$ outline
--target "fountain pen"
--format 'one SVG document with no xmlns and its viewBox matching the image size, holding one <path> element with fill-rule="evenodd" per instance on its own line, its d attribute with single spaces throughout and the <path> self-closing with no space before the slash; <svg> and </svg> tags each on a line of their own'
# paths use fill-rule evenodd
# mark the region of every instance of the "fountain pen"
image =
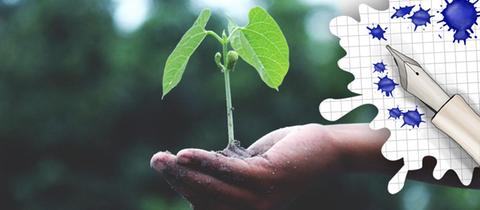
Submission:
<svg viewBox="0 0 480 210">
<path fill-rule="evenodd" d="M 417 98 L 435 113 L 431 120 L 434 126 L 454 140 L 475 160 L 477 164 L 480 164 L 480 117 L 465 100 L 463 97 L 457 94 L 449 96 L 438 84 L 421 66 L 418 62 L 387 45 L 387 48 L 393 57 L 398 69 L 400 77 L 400 82 L 403 89 Z"/>
</svg>

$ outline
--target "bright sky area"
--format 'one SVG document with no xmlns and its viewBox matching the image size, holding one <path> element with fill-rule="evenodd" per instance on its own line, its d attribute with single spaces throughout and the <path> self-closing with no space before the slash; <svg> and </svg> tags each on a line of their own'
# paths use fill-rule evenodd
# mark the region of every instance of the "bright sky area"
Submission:
<svg viewBox="0 0 480 210">
<path fill-rule="evenodd" d="M 115 5 L 115 9 L 113 15 L 116 26 L 122 33 L 129 33 L 138 29 L 149 17 L 150 9 L 152 5 L 151 0 L 112 0 Z M 191 0 L 191 10 L 198 11 L 204 8 L 210 8 L 216 12 L 223 13 L 236 20 L 238 24 L 243 25 L 247 23 L 247 15 L 250 8 L 256 5 L 262 5 L 261 1 L 251 0 Z M 305 23 L 308 31 L 312 38 L 319 41 L 326 41 L 330 36 L 328 32 L 328 24 L 330 19 L 334 17 L 334 12 L 337 5 L 336 0 L 298 0 L 305 4 L 314 6 L 319 5 L 325 5 L 334 9 L 330 12 L 312 12 L 309 16 Z"/>
</svg>

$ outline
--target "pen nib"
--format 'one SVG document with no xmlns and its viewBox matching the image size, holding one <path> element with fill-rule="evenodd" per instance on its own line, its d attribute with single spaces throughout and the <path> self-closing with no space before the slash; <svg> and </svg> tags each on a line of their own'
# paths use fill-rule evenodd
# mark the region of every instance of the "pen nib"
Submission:
<svg viewBox="0 0 480 210">
<path fill-rule="evenodd" d="M 408 83 L 407 78 L 407 66 L 408 64 L 413 65 L 420 67 L 420 64 L 416 61 L 400 52 L 394 49 L 389 45 L 385 46 L 392 56 L 393 57 L 398 69 L 400 77 L 400 82 L 402 86 L 402 87 L 407 88 Z"/>
</svg>

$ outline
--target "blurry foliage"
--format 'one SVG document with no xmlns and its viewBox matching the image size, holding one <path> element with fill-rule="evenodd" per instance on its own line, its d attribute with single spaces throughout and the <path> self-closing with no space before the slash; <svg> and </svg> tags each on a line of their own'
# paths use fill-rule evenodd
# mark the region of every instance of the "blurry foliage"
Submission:
<svg viewBox="0 0 480 210">
<path fill-rule="evenodd" d="M 181 210 L 190 208 L 149 166 L 149 158 L 158 150 L 169 150 L 174 152 L 186 147 L 195 147 L 210 150 L 220 150 L 226 140 L 224 108 L 223 76 L 211 61 L 216 48 L 213 40 L 207 40 L 194 56 L 182 84 L 165 102 L 161 100 L 161 70 L 168 54 L 194 19 L 198 11 L 191 11 L 188 0 L 154 0 L 151 18 L 139 30 L 126 35 L 114 28 L 111 13 L 113 8 L 110 0 L 88 0 L 78 1 L 56 0 L 21 0 L 14 4 L 0 3 L 0 151 L 0 209 L 54 210 L 59 209 L 79 210 L 92 209 Z M 306 6 L 292 0 L 270 0 L 265 3 L 284 30 L 291 47 L 291 69 L 280 92 L 273 91 L 261 84 L 256 72 L 242 62 L 232 76 L 234 101 L 237 111 L 235 116 L 237 136 L 246 146 L 269 131 L 285 126 L 314 122 L 328 124 L 319 114 L 318 105 L 324 98 L 353 96 L 345 87 L 353 79 L 352 75 L 339 70 L 336 63 L 344 54 L 336 39 L 321 43 L 312 41 L 305 31 L 305 18 L 312 10 L 330 12 L 330 8 Z M 315 187 L 312 194 L 299 200 L 291 209 L 313 209 L 309 205 L 316 204 L 328 209 L 416 209 L 415 202 L 423 200 L 426 209 L 469 209 L 479 206 L 477 191 L 461 190 L 410 182 L 400 195 L 390 197 L 385 190 L 388 177 L 376 175 L 350 175 L 326 179 L 322 186 Z M 366 105 L 339 122 L 367 122 L 375 116 L 376 108 Z M 215 16 L 209 27 L 216 29 L 223 28 L 226 24 L 222 16 Z"/>
</svg>

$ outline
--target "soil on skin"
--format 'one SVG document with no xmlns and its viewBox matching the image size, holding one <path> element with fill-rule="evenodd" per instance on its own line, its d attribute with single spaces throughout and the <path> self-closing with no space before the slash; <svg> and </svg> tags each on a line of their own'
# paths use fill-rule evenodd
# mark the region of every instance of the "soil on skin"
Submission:
<svg viewBox="0 0 480 210">
<path fill-rule="evenodd" d="M 229 157 L 243 159 L 249 158 L 253 156 L 251 153 L 241 146 L 239 141 L 235 140 L 233 144 L 230 144 L 222 151 L 217 152 L 227 157 Z"/>
</svg>

